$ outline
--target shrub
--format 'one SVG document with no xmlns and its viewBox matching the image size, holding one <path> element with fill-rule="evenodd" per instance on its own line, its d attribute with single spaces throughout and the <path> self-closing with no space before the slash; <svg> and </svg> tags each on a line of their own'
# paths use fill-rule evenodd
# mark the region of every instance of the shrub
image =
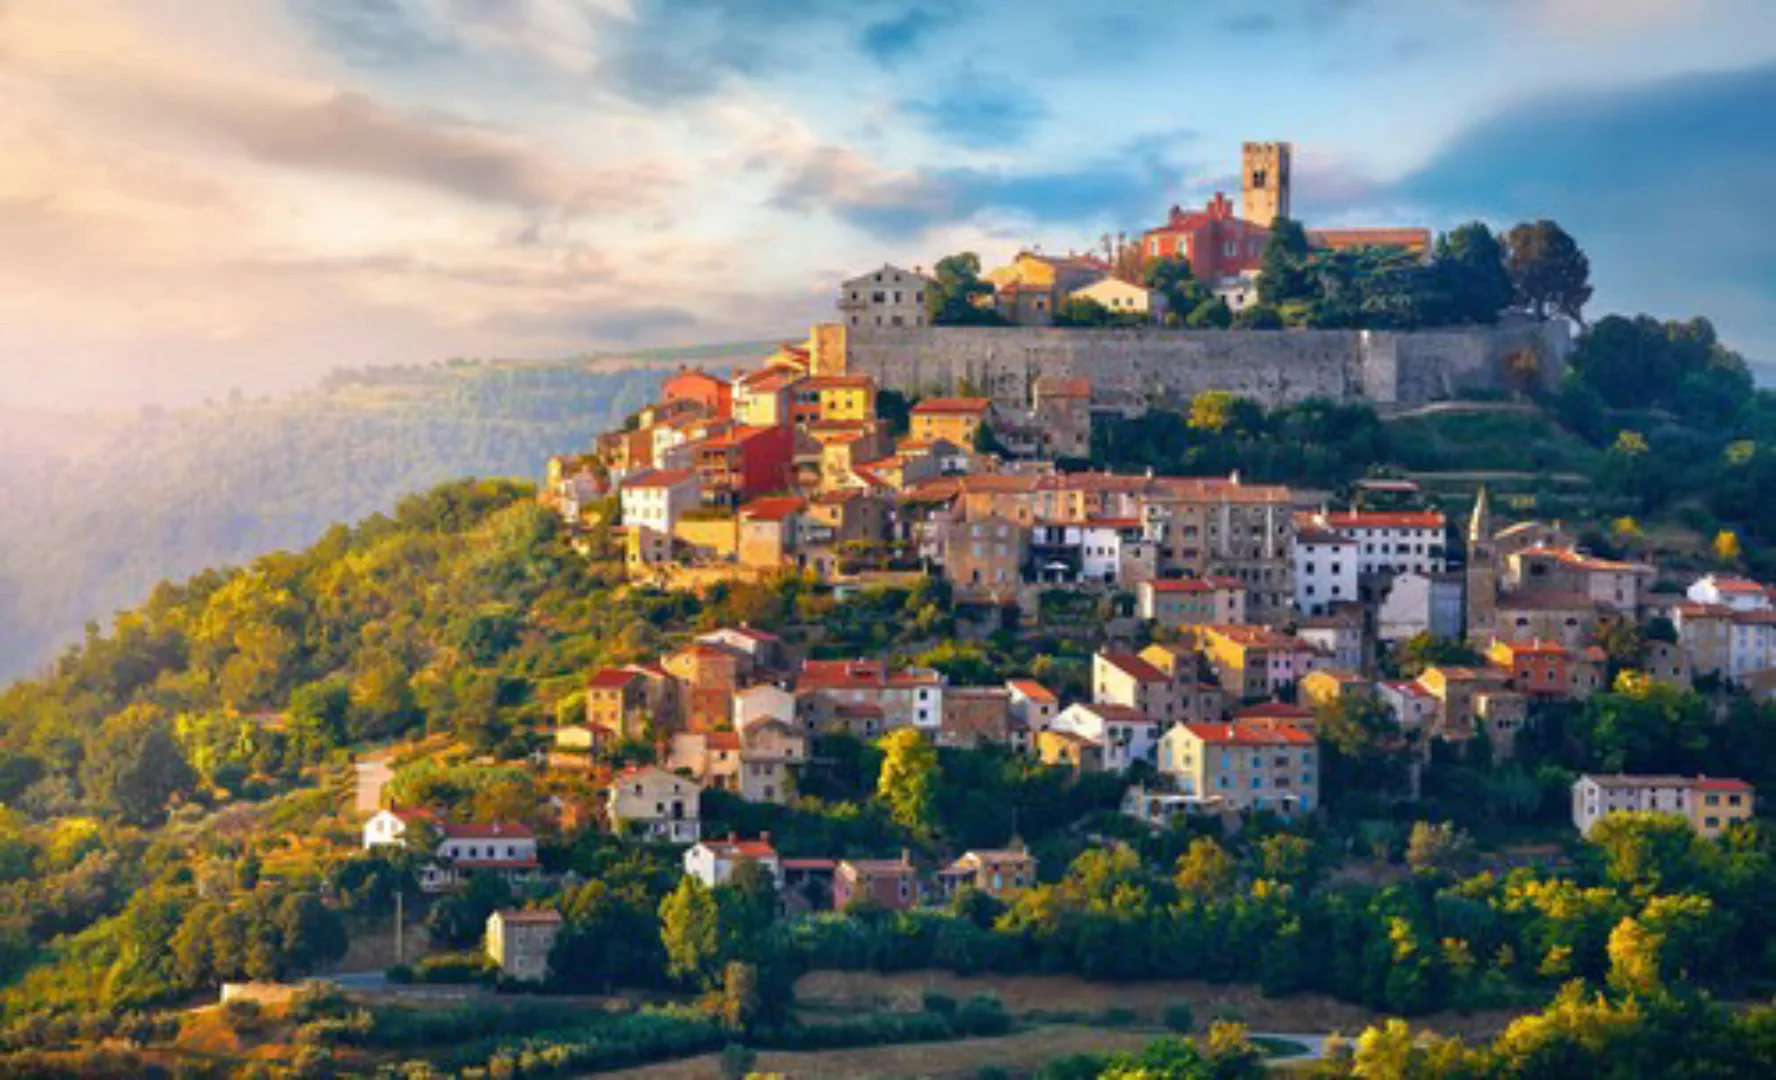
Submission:
<svg viewBox="0 0 1776 1080">
<path fill-rule="evenodd" d="M 936 991 L 927 991 L 923 994 L 922 1001 L 924 1012 L 952 1018 L 957 1012 L 958 1004 L 954 997 Z"/>
<path fill-rule="evenodd" d="M 1175 1002 L 1166 1006 L 1162 1013 L 1162 1021 L 1167 1028 L 1173 1031 L 1182 1033 L 1191 1030 L 1194 1025 L 1194 1014 L 1192 1009 L 1188 1004 L 1181 1002 Z"/>
<path fill-rule="evenodd" d="M 495 972 L 489 960 L 481 953 L 464 952 L 460 953 L 436 953 L 423 958 L 413 968 L 413 981 L 424 984 L 455 985 L 473 984 L 490 979 Z"/>
<path fill-rule="evenodd" d="M 991 994 L 980 994 L 972 997 L 962 1005 L 956 1016 L 956 1024 L 961 1031 L 974 1035 L 988 1035 L 1005 1033 L 1011 1026 L 1010 1018 L 999 998 Z"/>
<path fill-rule="evenodd" d="M 1132 1025 L 1136 1019 L 1136 1014 L 1134 1010 L 1127 1007 L 1117 1006 L 1105 1009 L 1100 1015 L 1099 1020 L 1100 1024 L 1107 1027 L 1124 1027 Z"/>
<path fill-rule="evenodd" d="M 310 983 L 299 989 L 291 999 L 288 1014 L 291 1019 L 298 1023 L 304 1023 L 318 1019 L 338 1017 L 346 1014 L 350 1008 L 349 1004 L 336 987 L 325 983 Z"/>
<path fill-rule="evenodd" d="M 414 980 L 415 976 L 413 968 L 406 964 L 398 964 L 390 966 L 387 970 L 386 975 L 388 982 L 399 985 L 411 984 Z"/>
</svg>

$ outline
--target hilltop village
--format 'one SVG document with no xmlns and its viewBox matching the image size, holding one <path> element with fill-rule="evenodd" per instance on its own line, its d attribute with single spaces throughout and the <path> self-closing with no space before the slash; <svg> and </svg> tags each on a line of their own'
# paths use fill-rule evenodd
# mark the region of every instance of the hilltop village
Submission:
<svg viewBox="0 0 1776 1080">
<path fill-rule="evenodd" d="M 460 479 L 292 551 L 163 586 L 36 678 L 0 690 L 0 1056 L 3 1075 L 545 1078 L 681 1062 L 686 1075 L 851 1075 L 863 1067 L 908 1075 L 1253 1079 L 1290 1066 L 1324 1076 L 1636 1076 L 1679 1056 L 1710 1076 L 1767 1075 L 1776 875 L 1762 795 L 1776 782 L 1776 592 L 1770 581 L 1776 403 L 1704 321 L 1600 318 L 1563 351 L 1589 294 L 1583 256 L 1558 227 L 1326 230 L 1291 221 L 1287 144 L 1247 146 L 1243 217 L 1223 197 L 1088 255 L 1023 252 L 1003 268 L 952 255 L 927 273 L 887 266 L 838 284 L 835 317 L 737 367 L 660 369 L 623 418 L 546 463 L 541 482 Z"/>
</svg>

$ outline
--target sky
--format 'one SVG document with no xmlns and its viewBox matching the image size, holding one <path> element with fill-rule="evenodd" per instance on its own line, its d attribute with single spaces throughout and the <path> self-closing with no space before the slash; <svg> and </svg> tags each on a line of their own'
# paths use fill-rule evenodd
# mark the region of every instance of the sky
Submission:
<svg viewBox="0 0 1776 1080">
<path fill-rule="evenodd" d="M 1252 138 L 1296 144 L 1295 216 L 1326 226 L 1559 220 L 1592 255 L 1596 313 L 1706 314 L 1752 360 L 1776 361 L 1776 236 L 1763 203 L 1776 187 L 1776 4 L 1767 0 L 972 0 L 8 0 L 0 0 L 0 404 L 104 409 L 301 389 L 334 367 L 424 362 L 459 356 L 516 358 L 785 336 L 831 313 L 838 280 L 884 263 L 927 266 L 946 253 L 974 249 L 990 264 L 1029 244 L 1060 251 L 1157 224 L 1169 206 L 1236 190 L 1239 144 Z"/>
</svg>

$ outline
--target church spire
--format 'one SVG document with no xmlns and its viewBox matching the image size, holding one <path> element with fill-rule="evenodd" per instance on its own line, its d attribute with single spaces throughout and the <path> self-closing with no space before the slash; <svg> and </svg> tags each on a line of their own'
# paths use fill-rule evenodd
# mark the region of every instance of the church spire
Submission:
<svg viewBox="0 0 1776 1080">
<path fill-rule="evenodd" d="M 1482 484 L 1479 488 L 1469 525 L 1468 540 L 1470 547 L 1490 542 L 1492 536 L 1492 527 L 1489 502 L 1486 486 Z"/>
</svg>

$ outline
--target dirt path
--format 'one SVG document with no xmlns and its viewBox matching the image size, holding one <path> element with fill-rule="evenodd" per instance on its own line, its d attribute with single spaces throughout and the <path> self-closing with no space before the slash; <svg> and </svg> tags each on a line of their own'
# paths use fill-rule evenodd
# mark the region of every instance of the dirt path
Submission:
<svg viewBox="0 0 1776 1080">
<path fill-rule="evenodd" d="M 393 771 L 389 763 L 392 756 L 392 750 L 384 749 L 361 757 L 354 765 L 355 775 L 354 811 L 365 818 L 375 815 L 382 807 L 383 789 L 393 777 Z"/>
<path fill-rule="evenodd" d="M 755 1072 L 780 1074 L 792 1080 L 839 1080 L 843 1078 L 971 1078 L 983 1067 L 994 1066 L 1016 1072 L 1031 1071 L 1057 1058 L 1080 1053 L 1102 1053 L 1138 1050 L 1161 1034 L 1153 1031 L 1095 1029 L 1087 1026 L 1054 1025 L 994 1038 L 811 1052 L 761 1051 L 754 1066 Z M 705 1056 L 598 1075 L 636 1080 L 703 1080 L 720 1076 L 720 1055 Z"/>
<path fill-rule="evenodd" d="M 944 972 L 928 971 L 884 975 L 862 972 L 818 971 L 804 976 L 796 985 L 797 1002 L 814 1008 L 917 1010 L 928 989 L 961 1000 L 978 993 L 996 993 L 1013 1015 L 1063 1011 L 1094 1016 L 1112 1008 L 1133 1010 L 1138 1023 L 1157 1025 L 1166 1006 L 1179 1003 L 1190 1006 L 1199 1031 L 1218 1019 L 1246 1024 L 1252 1031 L 1357 1033 L 1383 1017 L 1361 1007 L 1317 993 L 1267 999 L 1251 985 L 1182 980 L 1119 984 L 1092 982 L 1069 976 L 959 976 Z M 1466 1014 L 1442 1013 L 1418 1019 L 1414 1024 L 1447 1034 L 1488 1037 L 1500 1031 L 1517 1014 L 1500 1011 Z"/>
</svg>

